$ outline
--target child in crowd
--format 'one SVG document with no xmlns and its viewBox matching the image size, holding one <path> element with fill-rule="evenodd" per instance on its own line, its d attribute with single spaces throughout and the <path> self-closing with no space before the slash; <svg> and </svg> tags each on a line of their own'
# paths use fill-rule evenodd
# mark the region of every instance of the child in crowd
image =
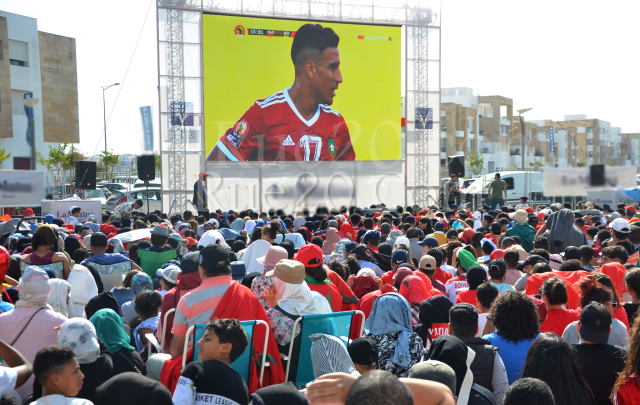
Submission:
<svg viewBox="0 0 640 405">
<path fill-rule="evenodd" d="M 507 290 L 511 290 L 515 291 L 515 287 L 511 285 L 504 282 L 507 270 L 506 263 L 502 260 L 497 259 L 492 261 L 489 266 L 489 275 L 491 278 L 491 283 L 497 288 L 499 293 L 501 294 Z"/>
<path fill-rule="evenodd" d="M 378 361 L 378 348 L 377 344 L 374 340 L 367 337 L 361 337 L 352 341 L 347 348 L 349 355 L 357 371 L 362 375 L 375 369 Z"/>
<path fill-rule="evenodd" d="M 189 364 L 182 372 L 173 396 L 173 405 L 189 405 L 210 403 L 221 404 L 233 404 L 248 405 L 248 388 L 242 377 L 234 370 L 230 366 L 245 350 L 248 345 L 248 339 L 238 319 L 213 319 L 206 326 L 205 334 L 198 342 L 198 360 Z"/>
<path fill-rule="evenodd" d="M 55 345 L 51 345 L 43 348 L 36 354 L 33 366 L 34 376 L 41 383 L 43 391 L 41 397 L 31 405 L 93 405 L 90 401 L 84 399 L 74 398 L 79 392 L 83 384 L 84 375 L 80 370 L 80 366 L 77 360 L 74 352 L 71 348 Z"/>
<path fill-rule="evenodd" d="M 138 293 L 134 300 L 134 308 L 141 322 L 134 329 L 133 333 L 137 351 L 139 352 L 145 348 L 148 343 L 148 339 L 144 336 L 149 333 L 153 334 L 156 330 L 159 322 L 159 314 L 162 304 L 162 297 L 158 292 L 149 290 L 143 290 Z"/>
<path fill-rule="evenodd" d="M 484 283 L 477 287 L 476 307 L 478 310 L 479 315 L 478 320 L 478 331 L 475 337 L 481 337 L 486 334 L 490 333 L 493 331 L 483 332 L 487 321 L 487 317 L 491 309 L 491 307 L 496 298 L 500 295 L 496 286 L 492 283 Z"/>
<path fill-rule="evenodd" d="M 164 298 L 165 294 L 170 290 L 176 286 L 178 278 L 182 271 L 178 265 L 174 264 L 170 264 L 165 267 L 157 270 L 156 273 L 161 287 L 161 291 L 156 291 Z"/>
<path fill-rule="evenodd" d="M 81 215 L 81 208 L 76 206 L 73 206 L 70 211 L 69 210 L 70 215 L 67 221 L 67 224 L 72 224 L 75 228 L 75 226 L 79 225 L 78 217 L 82 216 Z"/>
</svg>

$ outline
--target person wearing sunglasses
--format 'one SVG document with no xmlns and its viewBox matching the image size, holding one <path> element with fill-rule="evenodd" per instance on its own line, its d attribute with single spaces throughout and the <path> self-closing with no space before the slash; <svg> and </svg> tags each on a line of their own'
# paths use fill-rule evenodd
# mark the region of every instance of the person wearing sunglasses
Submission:
<svg viewBox="0 0 640 405">
<path fill-rule="evenodd" d="M 624 323 L 614 317 L 615 312 L 619 302 L 616 298 L 615 289 L 606 285 L 609 280 L 605 274 L 603 277 L 596 273 L 591 273 L 580 280 L 576 285 L 580 292 L 580 305 L 583 309 L 593 301 L 605 306 L 612 316 L 611 331 L 609 335 L 608 344 L 623 347 L 628 347 L 630 343 L 627 329 Z M 565 329 L 562 337 L 567 343 L 575 345 L 579 343 L 578 320 L 569 324 Z"/>
</svg>

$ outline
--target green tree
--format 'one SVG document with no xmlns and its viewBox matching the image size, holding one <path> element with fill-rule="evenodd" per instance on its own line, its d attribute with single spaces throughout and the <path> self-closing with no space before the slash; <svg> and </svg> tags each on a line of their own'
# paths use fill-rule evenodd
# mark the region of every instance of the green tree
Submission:
<svg viewBox="0 0 640 405">
<path fill-rule="evenodd" d="M 102 156 L 100 160 L 104 165 L 107 172 L 108 180 L 111 181 L 113 176 L 113 171 L 116 165 L 120 165 L 119 155 L 110 153 L 109 151 L 101 151 Z M 112 174 L 109 178 L 109 171 Z"/>
<path fill-rule="evenodd" d="M 468 157 L 467 162 L 469 171 L 475 176 L 481 175 L 484 165 L 484 157 L 482 151 L 473 151 Z"/>
<path fill-rule="evenodd" d="M 507 165 L 505 169 L 508 171 L 515 171 L 517 170 L 519 166 L 518 163 L 514 163 Z"/>
<path fill-rule="evenodd" d="M 7 155 L 6 150 L 7 149 L 4 148 L 0 149 L 0 169 L 4 167 L 3 163 L 12 155 L 10 153 L 8 154 Z"/>
<path fill-rule="evenodd" d="M 155 169 L 156 173 L 160 173 L 161 165 L 161 156 L 157 153 L 154 151 L 153 153 L 155 161 Z"/>
</svg>

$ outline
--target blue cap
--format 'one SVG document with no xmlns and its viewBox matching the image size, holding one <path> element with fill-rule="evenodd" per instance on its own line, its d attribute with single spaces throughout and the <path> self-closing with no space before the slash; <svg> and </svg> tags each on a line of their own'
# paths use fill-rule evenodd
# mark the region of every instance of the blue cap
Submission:
<svg viewBox="0 0 640 405">
<path fill-rule="evenodd" d="M 231 276 L 233 280 L 237 281 L 243 279 L 246 275 L 246 266 L 244 262 L 240 261 L 235 261 L 230 264 L 232 272 Z"/>
<path fill-rule="evenodd" d="M 364 235 L 362 239 L 363 244 L 367 244 L 368 239 L 377 235 L 379 238 L 381 235 L 382 234 L 378 231 L 372 230 L 368 230 Z"/>
<path fill-rule="evenodd" d="M 352 241 L 345 243 L 345 250 L 348 254 L 349 253 L 358 245 L 356 242 Z"/>
<path fill-rule="evenodd" d="M 444 222 L 443 221 L 439 221 L 435 223 L 434 228 L 440 228 L 444 230 L 445 228 L 446 227 Z"/>
<path fill-rule="evenodd" d="M 433 237 L 427 237 L 422 240 L 423 241 L 418 242 L 419 247 L 420 246 L 424 246 L 437 247 L 439 246 L 439 243 L 437 239 Z"/>
<path fill-rule="evenodd" d="M 399 264 L 408 262 L 409 258 L 407 253 L 406 251 L 401 249 L 398 249 L 393 252 L 391 260 L 392 263 Z"/>
<path fill-rule="evenodd" d="M 453 205 L 450 205 L 450 208 L 454 210 L 457 210 L 458 208 L 459 207 L 455 204 L 451 204 Z"/>
</svg>

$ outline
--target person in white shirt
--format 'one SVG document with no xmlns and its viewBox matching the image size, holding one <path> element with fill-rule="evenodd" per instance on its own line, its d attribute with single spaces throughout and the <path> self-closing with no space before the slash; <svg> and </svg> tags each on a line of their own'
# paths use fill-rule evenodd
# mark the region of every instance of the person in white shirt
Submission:
<svg viewBox="0 0 640 405">
<path fill-rule="evenodd" d="M 123 203 L 119 205 L 115 208 L 115 216 L 118 216 L 122 218 L 129 217 L 130 212 L 135 210 L 139 210 L 143 205 L 144 204 L 142 200 L 139 199 L 134 202 L 130 203 Z"/>
<path fill-rule="evenodd" d="M 23 385 L 28 380 L 32 373 L 32 367 L 25 357 L 6 343 L 0 339 L 0 358 L 2 358 L 2 367 L 0 367 L 0 399 L 7 393 Z"/>
<path fill-rule="evenodd" d="M 529 207 L 528 203 L 527 205 L 528 197 L 523 196 L 523 197 L 520 198 L 520 204 L 516 205 L 517 206 L 513 209 L 517 210 L 523 208 L 523 209 Z"/>
<path fill-rule="evenodd" d="M 478 322 L 478 330 L 475 336 L 477 337 L 481 337 L 486 334 L 483 331 L 487 321 L 487 317 L 489 313 L 494 300 L 500 295 L 496 287 L 490 283 L 482 283 L 477 289 L 476 307 L 478 310 L 479 315 Z"/>
</svg>

